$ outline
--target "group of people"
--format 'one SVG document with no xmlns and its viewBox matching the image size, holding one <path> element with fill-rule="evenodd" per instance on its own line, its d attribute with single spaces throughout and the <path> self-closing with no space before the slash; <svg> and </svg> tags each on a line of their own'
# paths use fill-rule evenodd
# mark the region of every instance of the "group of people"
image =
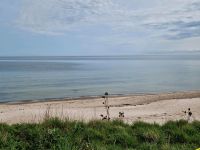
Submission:
<svg viewBox="0 0 200 150">
<path fill-rule="evenodd" d="M 110 120 L 110 113 L 109 112 L 110 106 L 108 102 L 108 94 L 109 96 L 108 92 L 105 92 L 104 96 L 101 97 L 105 99 L 104 100 L 103 104 L 106 109 L 106 115 L 101 114 L 100 117 L 101 115 L 102 120 Z M 124 112 L 119 112 L 119 118 L 124 118 L 125 117 Z"/>
<path fill-rule="evenodd" d="M 189 107 L 187 111 L 183 111 L 185 115 L 188 122 L 191 122 L 192 120 L 192 112 L 190 108 Z"/>
<path fill-rule="evenodd" d="M 108 114 L 104 116 L 103 114 L 99 115 L 102 117 L 102 120 L 110 120 L 109 113 L 108 97 L 108 92 L 105 92 L 104 96 L 101 97 L 105 99 L 105 101 L 103 103 L 105 106 L 107 113 Z M 185 115 L 186 119 L 188 122 L 192 122 L 193 120 L 192 112 L 190 108 L 187 109 L 189 110 L 183 111 Z M 119 118 L 124 118 L 125 117 L 124 112 L 119 112 Z"/>
</svg>

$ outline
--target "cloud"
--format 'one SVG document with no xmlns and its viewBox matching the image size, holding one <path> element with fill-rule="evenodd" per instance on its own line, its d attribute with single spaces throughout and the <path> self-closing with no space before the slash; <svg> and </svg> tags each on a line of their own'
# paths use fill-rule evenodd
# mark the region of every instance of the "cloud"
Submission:
<svg viewBox="0 0 200 150">
<path fill-rule="evenodd" d="M 133 35 L 137 32 L 137 37 L 139 31 L 143 35 L 151 38 L 154 37 L 158 37 L 170 40 L 196 37 L 200 36 L 200 0 L 152 0 L 150 4 L 148 0 L 143 0 L 139 1 L 135 0 L 131 1 L 125 0 L 122 1 L 118 0 L 23 0 L 23 5 L 19 16 L 16 21 L 18 27 L 33 32 L 43 34 L 63 34 L 73 30 L 80 30 L 84 26 L 91 26 L 104 25 L 117 33 L 121 34 L 122 32 L 128 34 L 132 33 Z"/>
<path fill-rule="evenodd" d="M 161 36 L 165 38 L 170 40 L 187 38 L 196 37 L 200 36 L 200 1 L 193 0 L 189 1 L 187 0 L 183 0 L 180 6 L 179 5 L 180 1 L 170 2 L 176 6 L 171 6 L 172 9 L 170 11 L 164 10 L 160 14 L 149 15 L 152 16 L 145 24 L 148 28 L 155 29 L 153 30 L 163 31 L 163 32 Z"/>
<path fill-rule="evenodd" d="M 172 33 L 174 33 L 174 35 L 166 35 L 167 38 L 172 39 L 181 39 L 195 37 L 199 37 L 200 35 L 200 21 L 196 21 L 186 22 L 179 21 L 181 22 L 175 22 L 175 23 L 170 25 L 171 27 L 172 28 L 168 30 Z"/>
<path fill-rule="evenodd" d="M 105 13 L 106 9 L 107 6 L 111 6 L 109 0 L 105 0 L 101 1 L 97 0 L 33 0 L 35 1 L 29 0 L 23 0 L 23 4 L 24 4 L 19 17 L 17 20 L 17 23 L 21 28 L 29 30 L 34 32 L 52 34 L 63 33 L 63 31 L 71 29 L 80 26 L 80 24 L 87 23 L 91 23 L 97 21 L 97 17 L 102 15 Z"/>
</svg>

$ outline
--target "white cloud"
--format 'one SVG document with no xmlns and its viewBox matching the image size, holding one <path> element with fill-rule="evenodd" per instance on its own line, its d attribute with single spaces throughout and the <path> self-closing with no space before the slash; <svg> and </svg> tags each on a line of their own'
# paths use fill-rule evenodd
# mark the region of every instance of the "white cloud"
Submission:
<svg viewBox="0 0 200 150">
<path fill-rule="evenodd" d="M 110 28 L 117 33 L 125 32 L 129 34 L 137 32 L 146 33 L 145 37 L 146 36 L 151 37 L 160 37 L 168 39 L 181 39 L 191 37 L 196 37 L 200 36 L 200 0 L 152 0 L 151 2 L 148 0 L 140 0 L 142 1 L 134 0 L 131 1 L 129 0 L 59 0 L 23 0 L 23 6 L 21 10 L 20 15 L 17 20 L 18 27 L 34 32 L 38 33 L 47 34 L 64 34 L 68 31 L 73 30 L 81 30 L 82 26 L 85 25 L 93 26 L 101 24 L 106 26 Z"/>
<path fill-rule="evenodd" d="M 106 14 L 107 8 L 107 6 L 111 7 L 112 3 L 108 0 L 99 1 L 97 0 L 43 0 L 23 0 L 23 4 L 24 4 L 19 17 L 17 20 L 18 26 L 31 31 L 42 33 L 63 33 L 63 31 L 70 29 L 74 27 L 78 27 L 80 24 L 96 22 L 98 18 L 96 17 Z"/>
</svg>

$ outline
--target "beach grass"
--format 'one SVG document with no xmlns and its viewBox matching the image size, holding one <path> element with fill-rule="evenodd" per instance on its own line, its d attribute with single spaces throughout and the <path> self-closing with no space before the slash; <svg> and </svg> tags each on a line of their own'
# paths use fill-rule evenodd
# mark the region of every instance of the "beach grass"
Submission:
<svg viewBox="0 0 200 150">
<path fill-rule="evenodd" d="M 40 123 L 24 123 L 11 125 L 5 124 L 0 124 L 0 149 L 4 150 L 9 149 L 13 149 L 44 150 L 48 149 L 59 150 L 125 150 L 123 149 L 132 150 L 181 150 L 192 150 L 196 149 L 200 147 L 200 122 L 196 121 L 189 123 L 183 120 L 177 121 L 172 121 L 168 122 L 163 125 L 156 124 L 152 124 L 141 122 L 136 122 L 130 125 L 118 120 L 108 121 L 95 120 L 87 123 L 79 121 L 61 120 L 57 118 L 49 118 Z"/>
</svg>

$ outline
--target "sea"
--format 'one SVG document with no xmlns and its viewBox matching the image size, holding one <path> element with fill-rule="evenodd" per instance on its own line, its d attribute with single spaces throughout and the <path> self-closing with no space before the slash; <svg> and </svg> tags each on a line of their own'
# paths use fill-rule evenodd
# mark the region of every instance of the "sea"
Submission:
<svg viewBox="0 0 200 150">
<path fill-rule="evenodd" d="M 191 54 L 179 55 L 173 54 L 175 55 L 142 55 L 120 56 L 59 56 L 9 57 L 0 57 L 0 102 L 12 102 L 26 100 L 41 100 L 69 98 L 74 98 L 92 96 L 102 96 L 106 91 L 111 95 L 121 95 L 140 94 L 151 93 L 172 92 L 185 91 L 200 90 L 200 54 Z"/>
</svg>

